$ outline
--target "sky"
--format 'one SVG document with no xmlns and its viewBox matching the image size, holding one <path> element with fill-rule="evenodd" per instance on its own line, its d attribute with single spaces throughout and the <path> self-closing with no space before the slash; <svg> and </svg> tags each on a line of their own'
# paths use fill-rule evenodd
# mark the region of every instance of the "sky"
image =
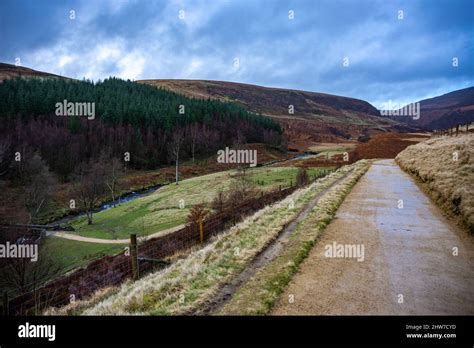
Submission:
<svg viewBox="0 0 474 348">
<path fill-rule="evenodd" d="M 0 0 L 0 61 L 79 79 L 86 78 L 96 81 L 112 76 L 135 80 L 171 78 L 221 80 L 328 93 L 363 99 L 378 107 L 389 102 L 401 105 L 474 85 L 474 0 L 329 0 L 325 1 L 311 0 L 191 0 Z"/>
</svg>

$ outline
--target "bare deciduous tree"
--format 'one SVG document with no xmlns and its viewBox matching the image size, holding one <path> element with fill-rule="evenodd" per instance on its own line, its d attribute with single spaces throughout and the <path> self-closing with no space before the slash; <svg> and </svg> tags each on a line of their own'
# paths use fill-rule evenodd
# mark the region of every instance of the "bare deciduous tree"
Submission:
<svg viewBox="0 0 474 348">
<path fill-rule="evenodd" d="M 298 170 L 296 179 L 297 185 L 302 186 L 307 185 L 305 184 L 309 183 L 309 177 L 306 169 L 302 167 L 301 166 Z"/>
<path fill-rule="evenodd" d="M 255 183 L 250 179 L 245 170 L 238 170 L 231 183 L 229 189 L 227 196 L 230 205 L 237 205 L 241 202 L 256 196 L 257 192 Z"/>
<path fill-rule="evenodd" d="M 170 149 L 171 155 L 173 159 L 175 162 L 175 171 L 176 185 L 178 185 L 179 180 L 179 176 L 178 172 L 179 168 L 179 157 L 181 149 L 181 146 L 184 139 L 184 136 L 182 130 L 178 129 L 174 131 L 172 136 L 172 140 L 170 144 Z"/>
<path fill-rule="evenodd" d="M 29 223 L 36 222 L 36 221 L 41 210 L 45 208 L 51 199 L 56 187 L 56 180 L 50 172 L 47 166 L 38 153 L 34 153 L 32 157 L 22 159 L 25 163 L 24 170 L 24 204 L 29 215 Z"/>
<path fill-rule="evenodd" d="M 3 135 L 1 140 L 0 138 L 0 176 L 2 176 L 6 174 L 10 168 L 10 164 L 12 160 L 11 155 L 11 140 L 9 136 L 5 136 L 4 138 Z"/>
<path fill-rule="evenodd" d="M 227 198 L 225 193 L 221 190 L 217 193 L 211 204 L 212 210 L 213 208 L 216 212 L 220 212 L 224 210 L 226 203 Z"/>
<path fill-rule="evenodd" d="M 189 126 L 189 133 L 191 148 L 192 158 L 192 162 L 194 165 L 195 161 L 195 151 L 196 149 L 199 132 L 199 124 L 195 123 L 193 123 L 193 124 Z"/>
<path fill-rule="evenodd" d="M 29 258 L 13 258 L 5 259 L 0 266 L 0 287 L 4 289 L 9 289 L 14 291 L 15 293 L 20 294 L 31 291 L 35 291 L 46 281 L 55 275 L 59 270 L 59 266 L 54 263 L 49 255 L 49 251 L 45 249 L 44 245 L 40 240 L 38 248 L 38 256 L 37 261 L 32 262 Z M 20 240 L 15 241 L 10 241 L 10 243 L 20 243 Z"/>
<path fill-rule="evenodd" d="M 119 159 L 115 157 L 111 158 L 104 154 L 101 157 L 101 162 L 103 163 L 104 167 L 105 184 L 111 195 L 111 199 L 115 208 L 116 205 L 115 203 L 117 191 L 119 190 L 119 180 L 123 173 L 124 169 L 123 163 Z"/>
<path fill-rule="evenodd" d="M 87 216 L 89 226 L 93 221 L 93 211 L 100 198 L 105 192 L 106 188 L 105 179 L 105 169 L 103 164 L 99 161 L 93 161 L 93 160 L 88 163 L 80 165 L 76 173 L 76 181 L 74 191 L 79 197 L 80 201 Z"/>
<path fill-rule="evenodd" d="M 246 141 L 244 136 L 240 130 L 237 130 L 237 135 L 234 141 L 233 146 L 234 150 L 238 151 L 243 149 L 243 147 Z M 246 176 L 246 168 L 245 164 L 239 163 L 237 163 L 238 177 L 243 180 L 245 180 Z"/>
</svg>

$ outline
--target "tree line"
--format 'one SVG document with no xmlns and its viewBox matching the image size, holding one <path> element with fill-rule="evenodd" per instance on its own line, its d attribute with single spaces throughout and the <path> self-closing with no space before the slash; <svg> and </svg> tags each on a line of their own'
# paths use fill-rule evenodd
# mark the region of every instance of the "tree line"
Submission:
<svg viewBox="0 0 474 348">
<path fill-rule="evenodd" d="M 45 78 L 7 80 L 0 84 L 0 130 L 2 137 L 0 148 L 0 173 L 8 169 L 18 149 L 28 147 L 39 153 L 49 168 L 62 181 L 70 180 L 78 166 L 100 156 L 105 151 L 113 157 L 123 159 L 125 153 L 129 154 L 128 166 L 135 169 L 153 169 L 172 163 L 178 154 L 181 160 L 207 156 L 226 146 L 231 146 L 239 136 L 247 142 L 257 142 L 280 146 L 282 142 L 282 131 L 278 123 L 268 118 L 247 111 L 238 105 L 214 100 L 202 100 L 189 98 L 161 89 L 115 78 L 95 82 Z M 76 116 L 61 117 L 55 115 L 55 105 L 64 101 L 95 103 L 96 118 L 92 120 Z"/>
</svg>

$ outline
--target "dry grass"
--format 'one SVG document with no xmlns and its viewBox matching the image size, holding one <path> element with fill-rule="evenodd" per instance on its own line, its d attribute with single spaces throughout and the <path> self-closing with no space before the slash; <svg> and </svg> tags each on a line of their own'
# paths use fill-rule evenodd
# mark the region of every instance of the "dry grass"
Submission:
<svg viewBox="0 0 474 348">
<path fill-rule="evenodd" d="M 456 216 L 474 233 L 474 134 L 455 137 L 441 137 L 431 139 L 407 148 L 395 158 L 402 169 L 415 176 L 424 183 L 427 190 L 434 200 L 451 213 Z"/>
<path fill-rule="evenodd" d="M 306 219 L 300 222 L 296 229 L 285 243 L 285 248 L 278 257 L 257 271 L 255 275 L 235 293 L 228 303 L 217 313 L 221 315 L 259 315 L 268 314 L 276 301 L 311 250 L 326 227 L 334 217 L 338 208 L 351 189 L 370 166 L 371 161 L 363 160 L 354 164 L 355 168 L 350 174 L 321 197 Z"/>
<path fill-rule="evenodd" d="M 122 285 L 118 292 L 101 301 L 91 301 L 92 305 L 85 305 L 79 308 L 87 307 L 81 314 L 96 315 L 157 314 L 161 315 L 182 314 L 195 310 L 208 299 L 216 293 L 220 286 L 244 269 L 247 264 L 269 243 L 276 237 L 283 226 L 296 216 L 301 209 L 316 195 L 354 167 L 346 166 L 308 186 L 298 190 L 281 201 L 266 207 L 217 237 L 209 244 L 203 248 L 190 253 L 188 257 L 178 260 L 169 267 L 161 271 L 153 273 L 135 282 L 130 282 Z M 294 203 L 294 208 L 290 209 L 292 199 Z"/>
<path fill-rule="evenodd" d="M 118 291 L 118 287 L 107 287 L 98 290 L 89 298 L 85 300 L 71 302 L 70 304 L 64 306 L 59 308 L 51 307 L 46 310 L 42 315 L 75 315 L 81 312 L 85 309 L 96 304 L 111 295 Z"/>
</svg>

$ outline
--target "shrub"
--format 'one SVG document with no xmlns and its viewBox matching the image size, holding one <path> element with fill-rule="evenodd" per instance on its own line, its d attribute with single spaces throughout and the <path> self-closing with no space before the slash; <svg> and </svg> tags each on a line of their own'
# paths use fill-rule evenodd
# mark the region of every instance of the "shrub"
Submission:
<svg viewBox="0 0 474 348">
<path fill-rule="evenodd" d="M 188 226 L 197 225 L 206 218 L 206 217 L 209 213 L 209 211 L 205 206 L 204 204 L 198 204 L 194 206 L 193 206 L 190 211 L 187 217 L 187 222 Z"/>
</svg>

